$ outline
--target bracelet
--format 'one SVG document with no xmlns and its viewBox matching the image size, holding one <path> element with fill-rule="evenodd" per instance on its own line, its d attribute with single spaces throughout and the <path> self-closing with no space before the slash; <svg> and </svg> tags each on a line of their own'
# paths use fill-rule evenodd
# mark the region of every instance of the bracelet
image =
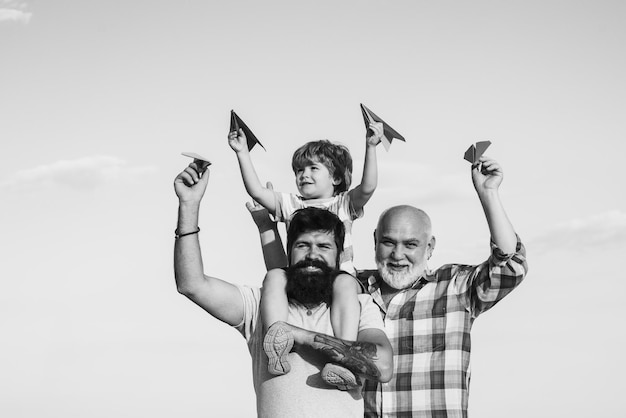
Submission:
<svg viewBox="0 0 626 418">
<path fill-rule="evenodd" d="M 200 232 L 200 227 L 198 227 L 196 231 L 185 233 L 180 234 L 176 228 L 175 233 L 175 239 L 178 239 L 182 237 L 191 235 L 196 234 Z"/>
</svg>

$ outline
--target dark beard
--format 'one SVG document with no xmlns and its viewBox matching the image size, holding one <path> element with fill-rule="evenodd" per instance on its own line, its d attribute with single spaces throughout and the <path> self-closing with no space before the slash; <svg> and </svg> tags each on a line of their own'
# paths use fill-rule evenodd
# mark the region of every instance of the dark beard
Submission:
<svg viewBox="0 0 626 418">
<path fill-rule="evenodd" d="M 290 300 L 294 300 L 304 305 L 325 303 L 330 304 L 332 300 L 332 285 L 338 271 L 331 268 L 324 263 L 318 260 L 304 260 L 286 269 L 287 282 L 286 287 L 287 296 Z M 307 267 L 317 267 L 317 270 L 308 270 Z"/>
</svg>

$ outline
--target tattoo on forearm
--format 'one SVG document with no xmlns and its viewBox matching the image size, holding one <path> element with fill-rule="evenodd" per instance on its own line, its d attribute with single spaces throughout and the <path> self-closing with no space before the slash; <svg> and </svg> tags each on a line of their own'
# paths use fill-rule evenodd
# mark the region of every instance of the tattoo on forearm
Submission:
<svg viewBox="0 0 626 418">
<path fill-rule="evenodd" d="M 378 378 L 381 373 L 373 361 L 378 360 L 376 344 L 367 342 L 347 342 L 340 339 L 321 334 L 316 334 L 314 338 L 314 347 L 320 350 L 330 357 L 332 360 L 357 373 L 372 378 Z"/>
</svg>

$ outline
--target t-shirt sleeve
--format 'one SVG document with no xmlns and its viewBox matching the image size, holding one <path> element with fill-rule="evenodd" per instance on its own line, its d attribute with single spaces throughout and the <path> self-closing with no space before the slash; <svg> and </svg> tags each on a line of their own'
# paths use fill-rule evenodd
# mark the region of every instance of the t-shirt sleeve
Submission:
<svg viewBox="0 0 626 418">
<path fill-rule="evenodd" d="M 359 294 L 358 297 L 361 307 L 361 313 L 359 325 L 359 332 L 368 329 L 379 329 L 384 331 L 384 325 L 381 313 L 379 307 L 374 302 L 372 298 L 369 294 Z"/>
<path fill-rule="evenodd" d="M 349 216 L 351 220 L 354 220 L 360 218 L 364 215 L 364 208 L 358 211 L 356 211 L 353 204 L 350 192 L 342 192 L 339 196 L 339 204 L 343 209 Z"/>
<path fill-rule="evenodd" d="M 252 288 L 252 287 L 237 285 L 243 300 L 244 312 L 243 318 L 240 324 L 234 326 L 244 337 L 249 342 L 257 324 L 260 310 L 259 310 L 261 294 L 260 288 Z"/>
<path fill-rule="evenodd" d="M 289 193 L 277 192 L 275 190 L 274 194 L 275 198 L 275 202 L 276 212 L 273 218 L 275 222 L 285 222 L 289 221 L 294 212 L 298 209 L 304 207 L 299 197 L 295 195 Z"/>
</svg>

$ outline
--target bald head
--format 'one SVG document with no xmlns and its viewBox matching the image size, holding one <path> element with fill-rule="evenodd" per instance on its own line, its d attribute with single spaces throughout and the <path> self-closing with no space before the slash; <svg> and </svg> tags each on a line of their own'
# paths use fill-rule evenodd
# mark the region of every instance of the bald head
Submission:
<svg viewBox="0 0 626 418">
<path fill-rule="evenodd" d="M 430 218 L 424 211 L 413 206 L 407 205 L 400 205 L 391 207 L 384 211 L 379 218 L 376 231 L 378 232 L 384 230 L 383 226 L 392 222 L 410 224 L 414 228 L 429 236 L 432 236 L 432 226 Z"/>
<path fill-rule="evenodd" d="M 395 289 L 402 289 L 410 287 L 427 270 L 427 261 L 431 256 L 435 246 L 435 239 L 432 233 L 432 227 L 430 218 L 423 210 L 407 205 L 390 207 L 380 215 L 375 235 L 376 262 L 380 274 L 385 283 Z"/>
</svg>

